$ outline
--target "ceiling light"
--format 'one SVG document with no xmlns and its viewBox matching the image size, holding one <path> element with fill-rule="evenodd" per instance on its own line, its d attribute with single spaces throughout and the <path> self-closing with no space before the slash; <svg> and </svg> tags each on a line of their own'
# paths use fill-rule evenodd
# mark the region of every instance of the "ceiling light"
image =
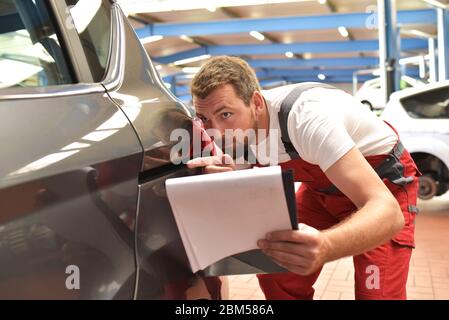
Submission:
<svg viewBox="0 0 449 320">
<path fill-rule="evenodd" d="M 194 40 L 190 37 L 186 35 L 181 35 L 180 38 L 181 39 L 188 42 L 193 43 L 194 43 Z"/>
<path fill-rule="evenodd" d="M 312 59 L 312 54 L 310 53 L 303 53 L 302 55 L 303 59 L 307 60 Z"/>
<path fill-rule="evenodd" d="M 250 31 L 250 33 L 249 34 L 256 39 L 260 41 L 263 41 L 265 38 L 265 36 L 261 33 L 257 31 Z"/>
<path fill-rule="evenodd" d="M 420 30 L 414 29 L 407 29 L 401 28 L 400 30 L 401 34 L 410 35 L 411 35 L 415 37 L 426 38 L 424 39 L 431 38 L 436 38 L 437 36 L 436 34 L 430 33 L 425 32 Z"/>
<path fill-rule="evenodd" d="M 195 73 L 199 72 L 200 68 L 201 67 L 183 67 L 182 70 L 185 73 L 195 74 Z"/>
<path fill-rule="evenodd" d="M 345 29 L 347 28 L 343 26 L 339 26 L 338 29 L 338 30 L 342 37 L 343 37 L 347 38 L 349 35 L 349 33 L 347 29 Z"/>
<path fill-rule="evenodd" d="M 210 7 L 237 7 L 253 5 L 271 5 L 281 3 L 291 3 L 298 2 L 298 0 L 206 0 L 197 1 L 175 0 L 117 0 L 121 8 L 125 13 L 130 14 L 142 13 L 159 12 L 176 11 L 189 10 L 202 9 Z M 204 3 L 211 3 L 209 5 Z M 303 1 L 307 0 L 300 0 Z"/>
<path fill-rule="evenodd" d="M 204 55 L 203 55 L 190 58 L 179 60 L 174 62 L 173 64 L 176 65 L 188 64 L 189 63 L 198 61 L 210 58 L 211 56 L 208 54 Z"/>
<path fill-rule="evenodd" d="M 285 53 L 286 57 L 291 58 L 295 57 L 294 56 L 293 52 L 288 51 L 286 52 Z"/>
<path fill-rule="evenodd" d="M 144 44 L 152 42 L 155 42 L 160 40 L 164 38 L 163 37 L 162 35 L 152 35 L 154 36 L 150 36 L 142 38 L 140 40 L 141 43 Z"/>
<path fill-rule="evenodd" d="M 319 3 L 323 5 L 327 4 L 327 0 L 318 0 Z"/>
</svg>

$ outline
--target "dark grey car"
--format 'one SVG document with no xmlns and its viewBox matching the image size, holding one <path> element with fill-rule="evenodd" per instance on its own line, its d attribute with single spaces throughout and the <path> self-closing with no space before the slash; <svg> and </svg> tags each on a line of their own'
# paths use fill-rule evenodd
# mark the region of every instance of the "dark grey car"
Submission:
<svg viewBox="0 0 449 320">
<path fill-rule="evenodd" d="M 192 274 L 165 192 L 165 179 L 195 174 L 182 165 L 175 165 L 170 162 L 170 149 L 178 141 L 169 141 L 170 133 L 177 128 L 192 129 L 192 112 L 164 87 L 146 52 L 117 4 L 106 0 L 0 0 L 0 298 L 39 299 L 176 299 L 223 298 L 223 289 L 216 275 L 261 272 L 251 263 L 260 262 L 268 270 L 280 270 L 263 256 L 250 252 L 218 262 L 199 274 Z"/>
<path fill-rule="evenodd" d="M 164 182 L 167 177 L 193 174 L 183 167 L 170 164 L 167 152 L 172 144 L 167 138 L 172 128 L 189 126 L 191 113 L 165 88 L 131 27 L 117 5 L 104 0 L 30 1 L 1 0 L 0 5 L 0 273 L 0 298 L 60 298 L 64 299 L 157 298 L 200 298 L 198 292 L 189 297 L 189 292 L 200 282 L 198 277 L 191 274 L 165 194 Z"/>
</svg>

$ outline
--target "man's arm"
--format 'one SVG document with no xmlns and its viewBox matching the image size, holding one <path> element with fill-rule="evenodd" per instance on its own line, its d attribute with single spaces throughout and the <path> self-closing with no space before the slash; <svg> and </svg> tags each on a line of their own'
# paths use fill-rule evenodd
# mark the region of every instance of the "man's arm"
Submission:
<svg viewBox="0 0 449 320">
<path fill-rule="evenodd" d="M 345 256 L 359 254 L 376 247 L 388 241 L 404 227 L 404 218 L 400 207 L 397 201 L 386 186 L 373 169 L 364 158 L 358 149 L 354 148 L 328 169 L 325 173 L 332 183 L 350 199 L 359 209 L 352 217 L 338 226 L 325 232 L 331 243 L 339 244 L 338 248 L 332 248 L 333 253 L 329 256 L 333 260 Z"/>
<path fill-rule="evenodd" d="M 298 230 L 279 231 L 270 233 L 267 238 L 258 242 L 259 246 L 277 263 L 293 272 L 305 275 L 312 273 L 325 263 L 342 257 L 358 255 L 376 247 L 387 241 L 404 227 L 404 218 L 397 201 L 357 148 L 353 148 L 325 172 L 330 181 L 341 191 L 357 206 L 358 210 L 346 220 L 328 230 L 319 231 L 311 227 L 301 224 Z"/>
</svg>

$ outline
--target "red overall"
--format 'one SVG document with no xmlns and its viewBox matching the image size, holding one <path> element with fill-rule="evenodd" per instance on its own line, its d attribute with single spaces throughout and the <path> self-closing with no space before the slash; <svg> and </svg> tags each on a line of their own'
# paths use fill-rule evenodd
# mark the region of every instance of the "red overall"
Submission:
<svg viewBox="0 0 449 320">
<path fill-rule="evenodd" d="M 404 150 L 399 159 L 404 168 L 403 176 L 408 177 L 413 177 L 413 181 L 403 186 L 395 185 L 384 177 L 383 181 L 399 202 L 405 219 L 405 227 L 395 237 L 386 243 L 366 253 L 353 257 L 355 272 L 355 299 L 406 299 L 406 285 L 411 254 L 414 247 L 414 228 L 418 182 L 417 176 L 420 174 L 408 151 Z M 320 168 L 301 159 L 296 159 L 280 164 L 283 169 L 295 169 L 295 180 L 303 182 L 296 194 L 298 222 L 306 224 L 320 230 L 327 229 L 339 223 L 356 211 L 356 207 L 346 196 L 339 192 L 330 194 L 319 191 L 328 188 L 332 185 Z M 311 275 L 303 276 L 292 273 L 266 274 L 258 275 L 260 286 L 267 299 L 313 299 L 314 291 L 313 285 L 320 274 L 321 269 Z M 388 157 L 384 155 L 365 157 L 373 168 L 377 167 Z"/>
</svg>

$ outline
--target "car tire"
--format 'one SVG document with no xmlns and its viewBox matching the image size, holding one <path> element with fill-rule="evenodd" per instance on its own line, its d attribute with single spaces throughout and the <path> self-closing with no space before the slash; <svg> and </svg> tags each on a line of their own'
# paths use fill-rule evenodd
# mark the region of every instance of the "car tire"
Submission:
<svg viewBox="0 0 449 320">
<path fill-rule="evenodd" d="M 423 200 L 428 200 L 433 198 L 437 193 L 438 188 L 438 184 L 434 177 L 426 174 L 419 177 L 419 182 L 418 197 Z"/>
</svg>

